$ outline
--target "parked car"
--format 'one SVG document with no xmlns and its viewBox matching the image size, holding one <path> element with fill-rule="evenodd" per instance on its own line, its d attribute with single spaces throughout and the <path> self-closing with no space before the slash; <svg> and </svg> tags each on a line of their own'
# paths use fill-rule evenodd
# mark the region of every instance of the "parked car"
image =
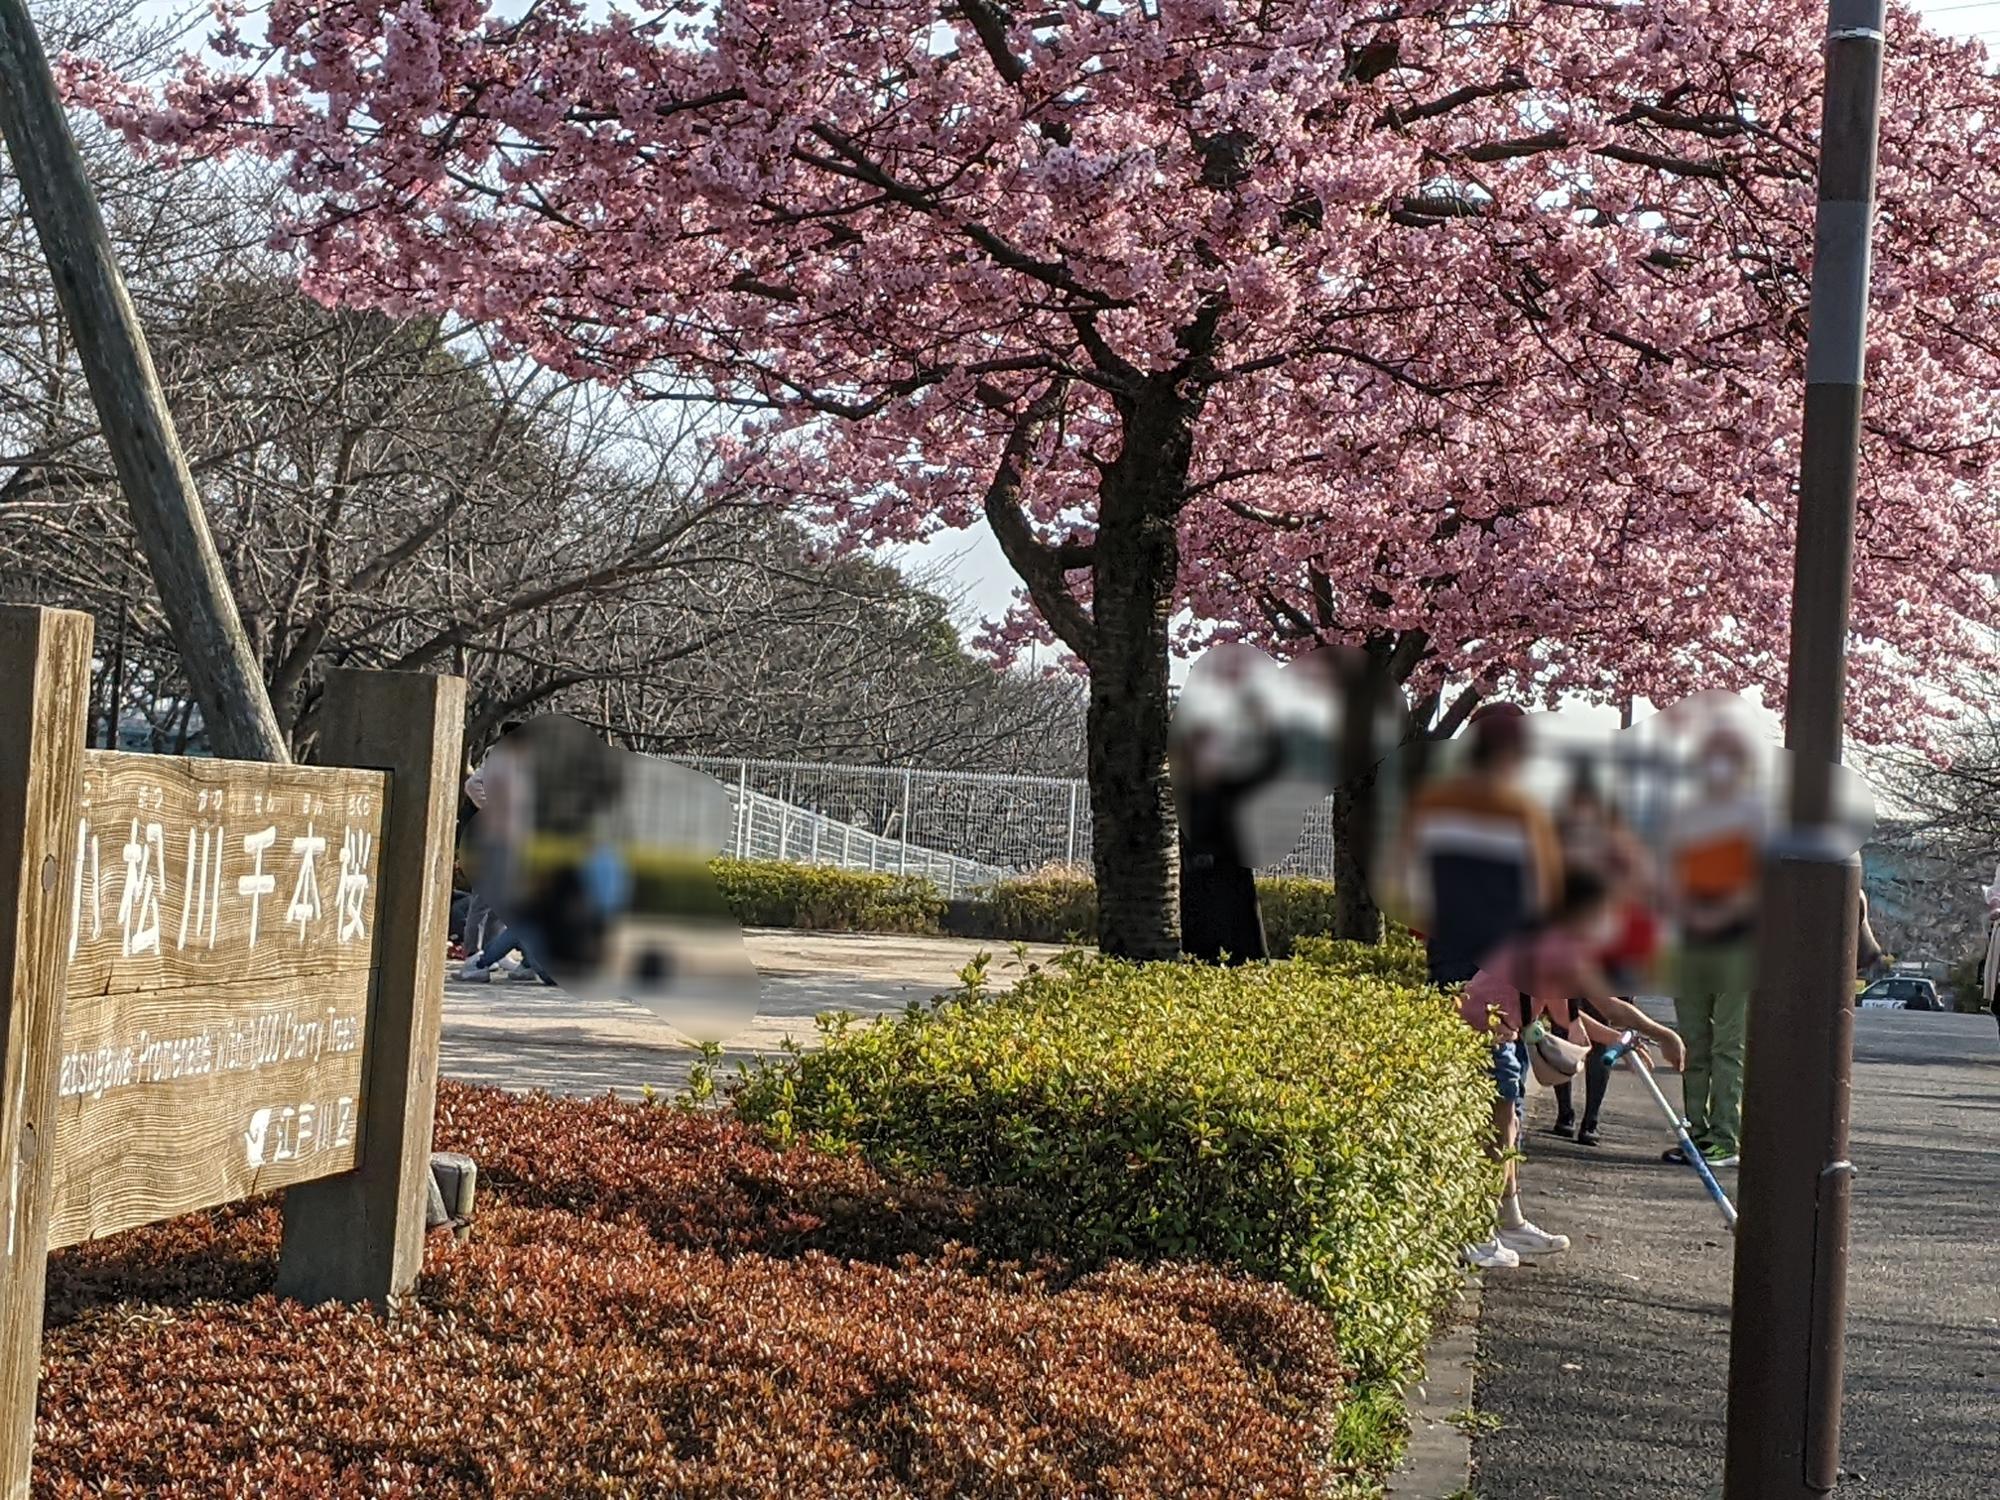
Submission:
<svg viewBox="0 0 2000 1500">
<path fill-rule="evenodd" d="M 1879 980 L 1867 986 L 1857 998 L 1857 1007 L 1867 1009 L 1892 1009 L 1943 1012 L 1946 1008 L 1934 982 L 1927 979 L 1900 976 Z"/>
</svg>

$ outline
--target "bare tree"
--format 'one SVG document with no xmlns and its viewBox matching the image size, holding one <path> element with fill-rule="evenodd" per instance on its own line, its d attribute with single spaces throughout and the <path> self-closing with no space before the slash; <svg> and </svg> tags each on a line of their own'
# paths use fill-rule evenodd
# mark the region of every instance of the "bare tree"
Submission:
<svg viewBox="0 0 2000 1500">
<path fill-rule="evenodd" d="M 1906 917 L 1877 932 L 1893 953 L 1956 963 L 1984 942 L 1985 913 L 1978 889 L 1992 879 L 2000 856 L 2000 715 L 1988 698 L 1963 720 L 1936 756 L 1889 750 L 1871 755 L 1867 769 L 1886 815 L 1875 845 L 1869 851 L 1871 881 L 1887 878 Z"/>
<path fill-rule="evenodd" d="M 257 242 L 255 184 L 198 166 L 173 170 L 133 164 L 117 144 L 87 136 L 103 195 L 236 599 L 284 733 L 299 752 L 314 739 L 321 672 L 329 664 L 453 670 L 471 679 L 475 749 L 506 720 L 560 705 L 651 749 L 1071 772 L 1080 764 L 1082 706 L 1074 684 L 999 673 L 960 646 L 948 601 L 865 559 L 826 560 L 805 532 L 730 490 L 715 465 L 711 413 L 642 408 L 495 355 L 468 331 L 327 310 L 298 295 L 289 266 Z M 136 718 L 160 749 L 199 747 L 203 730 L 139 556 L 89 402 L 18 202 L 0 179 L 0 596 L 87 608 L 99 618 L 99 737 Z"/>
</svg>

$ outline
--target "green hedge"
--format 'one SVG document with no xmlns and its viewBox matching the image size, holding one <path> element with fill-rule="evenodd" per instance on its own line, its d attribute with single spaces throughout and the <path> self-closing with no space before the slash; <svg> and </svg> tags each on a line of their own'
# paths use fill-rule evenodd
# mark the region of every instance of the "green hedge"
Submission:
<svg viewBox="0 0 2000 1500">
<path fill-rule="evenodd" d="M 1001 881 L 977 891 L 974 899 L 982 914 L 990 918 L 993 938 L 1000 940 L 1054 943 L 1097 940 L 1097 905 L 1094 881 L 1086 869 L 1054 867 L 1035 874 Z"/>
<path fill-rule="evenodd" d="M 1227 971 L 1188 963 L 1135 966 L 1073 953 L 994 999 L 973 970 L 965 992 L 865 1026 L 832 1025 L 826 1046 L 765 1065 L 736 1085 L 735 1108 L 786 1143 L 798 1138 L 829 1149 L 859 1148 L 876 1166 L 911 1178 L 935 1173 L 995 1194 L 1007 1249 L 1025 1254 L 1048 1250 L 1087 1264 L 1110 1257 L 1208 1259 L 1284 1282 L 1335 1312 L 1345 1350 L 1367 1380 L 1406 1377 L 1428 1339 L 1433 1317 L 1460 1286 L 1462 1247 L 1489 1228 L 1496 1178 L 1484 1152 L 1492 1107 L 1487 1047 L 1439 992 L 1383 978 L 1376 958 L 1356 968 L 1337 945 L 1322 945 L 1313 958 Z"/>
<path fill-rule="evenodd" d="M 1330 881 L 1302 876 L 1260 877 L 1257 882 L 1259 901 L 1271 955 L 1280 958 L 1292 955 L 1300 942 L 1333 932 L 1335 920 L 1334 884 Z"/>
<path fill-rule="evenodd" d="M 946 904 L 933 882 L 917 878 L 774 861 L 721 858 L 706 861 L 652 849 L 625 850 L 632 881 L 632 904 L 639 911 L 736 918 L 745 925 L 819 931 L 864 931 L 884 933 L 938 933 Z M 589 850 L 582 841 L 539 837 L 528 845 L 523 863 L 530 876 L 562 862 L 580 861 Z"/>
<path fill-rule="evenodd" d="M 811 930 L 938 933 L 948 904 L 933 880 L 776 861 L 721 858 L 705 863 L 649 851 L 630 855 L 635 905 L 642 910 L 722 914 L 726 909 L 748 926 Z M 1098 934 L 1095 884 L 1087 871 L 1053 866 L 1033 875 L 1002 881 L 973 893 L 974 935 L 994 941 L 1094 943 Z M 1298 943 L 1333 930 L 1335 889 L 1330 881 L 1288 876 L 1259 878 L 1257 883 L 1271 955 L 1287 957 Z M 587 850 L 581 842 L 539 838 L 530 846 L 525 864 L 531 871 L 564 859 L 580 859 Z"/>
<path fill-rule="evenodd" d="M 1317 936 L 1301 937 L 1295 946 L 1294 956 L 1303 962 L 1358 978 L 1370 978 L 1389 985 L 1421 990 L 1429 980 L 1425 946 L 1405 929 L 1391 926 L 1380 944 L 1369 945 Z"/>
<path fill-rule="evenodd" d="M 730 907 L 745 925 L 825 931 L 865 931 L 885 933 L 937 933 L 946 903 L 935 885 L 927 879 L 778 862 L 717 859 L 710 865 Z"/>
<path fill-rule="evenodd" d="M 993 939 L 1037 942 L 1094 941 L 1097 935 L 1097 905 L 1094 881 L 1087 872 L 1057 868 L 1001 882 L 980 890 L 976 900 L 991 917 Z M 1331 882 L 1299 876 L 1258 877 L 1257 885 L 1269 948 L 1274 957 L 1287 957 L 1300 938 L 1332 932 L 1334 922 L 1334 888 Z"/>
</svg>

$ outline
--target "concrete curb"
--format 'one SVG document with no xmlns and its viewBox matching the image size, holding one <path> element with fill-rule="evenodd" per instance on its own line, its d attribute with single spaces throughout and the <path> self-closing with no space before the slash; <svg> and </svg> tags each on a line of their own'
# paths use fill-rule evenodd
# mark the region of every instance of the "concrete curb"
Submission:
<svg viewBox="0 0 2000 1500">
<path fill-rule="evenodd" d="M 1468 1281 L 1463 1301 L 1448 1314 L 1449 1321 L 1427 1349 L 1425 1376 L 1406 1393 L 1412 1431 L 1405 1463 L 1387 1483 L 1388 1500 L 1450 1500 L 1470 1492 L 1472 1468 L 1472 1438 L 1458 1422 L 1474 1405 L 1481 1289 L 1476 1279 Z"/>
</svg>

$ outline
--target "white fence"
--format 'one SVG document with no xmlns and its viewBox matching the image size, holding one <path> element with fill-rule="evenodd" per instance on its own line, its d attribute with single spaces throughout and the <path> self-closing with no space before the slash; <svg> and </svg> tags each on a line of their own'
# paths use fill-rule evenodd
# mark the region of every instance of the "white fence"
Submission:
<svg viewBox="0 0 2000 1500">
<path fill-rule="evenodd" d="M 1091 856 L 1090 798 L 1084 782 L 1071 779 L 763 760 L 675 757 L 715 777 L 728 790 L 735 816 L 728 854 L 929 876 L 950 896 L 1010 875 L 1058 864 L 1087 864 Z M 1330 804 L 1312 813 L 1300 841 L 1278 871 L 1330 876 L 1334 867 Z"/>
<path fill-rule="evenodd" d="M 994 882 L 1010 872 L 999 867 L 895 838 L 886 838 L 740 785 L 730 791 L 735 819 L 726 853 L 745 859 L 769 859 L 929 878 L 949 898 Z"/>
</svg>

